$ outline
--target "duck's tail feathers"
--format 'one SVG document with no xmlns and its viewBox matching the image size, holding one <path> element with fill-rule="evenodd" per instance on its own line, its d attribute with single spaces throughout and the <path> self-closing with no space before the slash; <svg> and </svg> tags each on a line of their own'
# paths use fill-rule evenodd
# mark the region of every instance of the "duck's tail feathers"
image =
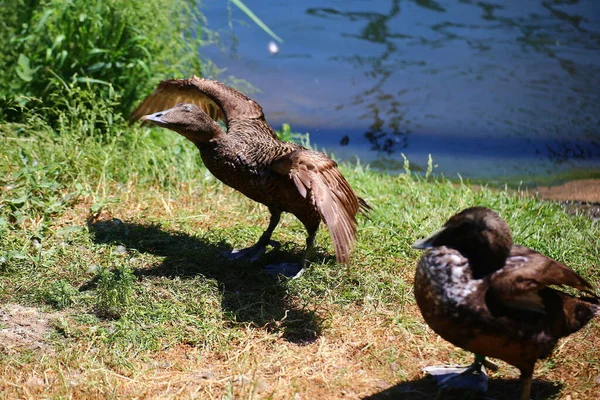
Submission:
<svg viewBox="0 0 600 400">
<path fill-rule="evenodd" d="M 330 232 L 335 250 L 337 262 L 345 264 L 349 262 L 351 252 L 355 244 L 357 227 L 356 215 L 361 208 L 359 200 L 341 173 L 335 168 L 331 168 L 319 174 L 315 174 L 315 178 L 312 190 L 312 199 L 316 206 Z"/>
<path fill-rule="evenodd" d="M 356 215 L 359 211 L 365 212 L 371 208 L 364 200 L 358 198 L 346 180 L 333 163 L 328 168 L 312 169 L 296 169 L 292 175 L 295 184 L 303 196 L 311 196 L 311 200 L 329 229 L 335 250 L 337 263 L 348 263 L 353 246 L 356 239 L 357 225 Z"/>
<path fill-rule="evenodd" d="M 369 213 L 372 209 L 372 208 L 363 198 L 359 197 L 358 196 L 359 206 L 359 213 L 368 219 L 370 219 L 369 217 Z"/>
<path fill-rule="evenodd" d="M 600 302 L 598 298 L 599 297 L 593 296 L 595 297 L 583 297 L 582 299 L 590 304 L 590 308 L 594 316 L 600 316 Z"/>
<path fill-rule="evenodd" d="M 600 297 L 596 293 L 591 290 L 585 290 L 585 296 L 582 296 L 578 297 L 579 300 L 584 302 L 589 306 L 591 311 L 594 315 L 595 316 L 600 316 Z"/>
<path fill-rule="evenodd" d="M 356 216 L 359 212 L 365 215 L 371 208 L 364 199 L 358 197 L 337 167 L 336 162 L 322 153 L 299 148 L 279 158 L 272 166 L 275 171 L 282 174 L 289 174 L 301 196 L 310 199 L 327 226 L 331 235 L 336 254 L 336 260 L 340 263 L 349 263 L 350 254 L 356 240 L 357 224 Z"/>
<path fill-rule="evenodd" d="M 565 325 L 566 331 L 562 332 L 560 336 L 565 336 L 579 330 L 595 317 L 600 315 L 600 308 L 599 299 L 596 297 L 574 297 L 564 293 L 560 292 L 563 299 L 563 308 L 565 319 Z"/>
</svg>

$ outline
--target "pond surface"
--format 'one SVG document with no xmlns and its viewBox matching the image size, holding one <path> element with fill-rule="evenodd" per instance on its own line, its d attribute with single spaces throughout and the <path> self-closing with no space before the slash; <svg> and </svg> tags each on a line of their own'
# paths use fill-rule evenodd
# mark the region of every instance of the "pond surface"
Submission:
<svg viewBox="0 0 600 400">
<path fill-rule="evenodd" d="M 277 54 L 269 53 L 268 44 L 272 39 L 234 6 L 222 0 L 205 0 L 201 7 L 211 29 L 220 32 L 222 45 L 202 48 L 203 55 L 227 70 L 218 76 L 231 84 L 228 75 L 247 80 L 261 91 L 250 95 L 263 106 L 268 121 L 275 129 L 288 122 L 294 131 L 310 133 L 311 144 L 334 154 L 338 160 L 351 160 L 356 157 L 375 168 L 394 172 L 402 170 L 402 152 L 416 169 L 426 166 L 428 155 L 432 156 L 436 172 L 449 177 L 534 182 L 560 179 L 566 175 L 584 175 L 600 171 L 600 0 L 497 0 L 493 2 L 470 0 L 307 0 L 303 1 L 257 0 L 245 2 L 283 41 Z"/>
</svg>

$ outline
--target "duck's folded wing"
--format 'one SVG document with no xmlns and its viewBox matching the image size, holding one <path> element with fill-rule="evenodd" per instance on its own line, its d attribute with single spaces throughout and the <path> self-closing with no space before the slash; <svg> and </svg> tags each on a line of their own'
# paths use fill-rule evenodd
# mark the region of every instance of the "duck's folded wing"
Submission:
<svg viewBox="0 0 600 400">
<path fill-rule="evenodd" d="M 490 288 L 496 299 L 508 306 L 533 311 L 544 312 L 543 300 L 539 292 L 546 287 L 552 285 L 567 286 L 593 294 L 593 288 L 589 282 L 565 265 L 526 247 L 514 245 L 504 267 L 492 275 L 490 281 Z"/>
<path fill-rule="evenodd" d="M 368 207 L 364 201 L 358 198 L 349 184 L 337 168 L 337 164 L 323 153 L 302 149 L 298 149 L 278 158 L 272 165 L 272 169 L 279 174 L 287 175 L 291 178 L 302 197 L 309 197 L 328 227 L 332 237 L 338 262 L 347 263 L 356 237 L 356 215 L 361 209 L 366 211 Z"/>
<path fill-rule="evenodd" d="M 137 108 L 130 117 L 130 121 L 136 121 L 145 115 L 168 109 L 180 103 L 190 103 L 199 106 L 215 121 L 223 121 L 228 127 L 232 119 L 256 119 L 264 118 L 262 108 L 255 102 L 240 92 L 219 82 L 193 76 L 189 79 L 174 79 L 162 81 L 157 87 Z"/>
</svg>

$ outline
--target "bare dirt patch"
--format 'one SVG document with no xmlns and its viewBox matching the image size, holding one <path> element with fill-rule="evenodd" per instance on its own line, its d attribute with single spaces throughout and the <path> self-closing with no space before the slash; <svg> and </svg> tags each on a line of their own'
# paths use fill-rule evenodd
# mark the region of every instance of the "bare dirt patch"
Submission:
<svg viewBox="0 0 600 400">
<path fill-rule="evenodd" d="M 51 322 L 57 317 L 58 313 L 46 313 L 36 308 L 23 306 L 18 304 L 7 304 L 0 307 L 0 352 L 9 353 L 25 350 L 49 350 L 48 344 L 45 338 L 52 329 Z"/>
<path fill-rule="evenodd" d="M 584 179 L 582 180 L 570 181 L 559 185 L 546 187 L 542 186 L 530 189 L 529 193 L 535 193 L 542 199 L 560 202 L 565 209 L 569 214 L 582 215 L 586 216 L 596 221 L 600 219 L 600 179 Z"/>
<path fill-rule="evenodd" d="M 541 198 L 550 200 L 563 201 L 576 201 L 583 202 L 600 203 L 600 180 L 596 179 L 584 179 L 582 180 L 570 181 L 559 185 L 547 187 L 538 187 L 532 190 L 538 193 Z"/>
</svg>

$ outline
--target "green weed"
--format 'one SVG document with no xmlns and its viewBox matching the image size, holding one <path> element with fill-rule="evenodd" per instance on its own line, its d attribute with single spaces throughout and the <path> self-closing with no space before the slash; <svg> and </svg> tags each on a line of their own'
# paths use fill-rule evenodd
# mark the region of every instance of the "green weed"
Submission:
<svg viewBox="0 0 600 400">
<path fill-rule="evenodd" d="M 112 269 L 102 268 L 98 276 L 96 311 L 100 316 L 108 318 L 118 318 L 125 314 L 128 308 L 131 304 L 134 287 L 134 277 L 131 271 L 127 266 L 121 264 Z"/>
<path fill-rule="evenodd" d="M 303 134 L 292 132 L 291 128 L 289 124 L 283 124 L 280 130 L 275 130 L 279 138 L 284 141 L 293 142 L 297 143 L 307 148 L 311 149 L 310 138 L 308 133 Z"/>
<path fill-rule="evenodd" d="M 49 304 L 58 309 L 63 309 L 72 305 L 76 296 L 77 296 L 78 292 L 70 283 L 63 279 L 61 279 L 51 283 L 49 288 L 44 292 L 43 298 L 45 302 Z"/>
</svg>

